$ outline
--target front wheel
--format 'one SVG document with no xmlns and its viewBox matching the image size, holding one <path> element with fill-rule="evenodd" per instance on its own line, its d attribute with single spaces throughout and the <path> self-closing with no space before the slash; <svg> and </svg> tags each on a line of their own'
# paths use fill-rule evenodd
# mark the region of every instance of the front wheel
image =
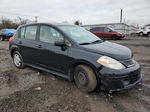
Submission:
<svg viewBox="0 0 150 112">
<path fill-rule="evenodd" d="M 85 92 L 91 92 L 95 90 L 97 86 L 97 81 L 96 76 L 94 72 L 89 66 L 85 65 L 79 65 L 75 68 L 74 75 L 74 79 L 76 84 L 79 89 Z"/>
<path fill-rule="evenodd" d="M 113 40 L 117 40 L 118 38 L 118 36 L 114 35 L 112 37 Z"/>
<path fill-rule="evenodd" d="M 148 33 L 148 37 L 150 37 L 150 33 Z"/>
<path fill-rule="evenodd" d="M 17 51 L 16 50 L 13 54 L 13 61 L 14 65 L 18 68 L 24 68 L 25 65 L 24 64 L 21 54 Z"/>
<path fill-rule="evenodd" d="M 138 34 L 141 36 L 143 36 L 143 33 L 141 32 Z"/>
</svg>

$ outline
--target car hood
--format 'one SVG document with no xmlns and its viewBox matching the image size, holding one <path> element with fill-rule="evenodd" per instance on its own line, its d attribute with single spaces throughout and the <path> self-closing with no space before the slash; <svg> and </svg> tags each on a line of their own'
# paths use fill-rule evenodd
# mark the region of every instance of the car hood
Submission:
<svg viewBox="0 0 150 112">
<path fill-rule="evenodd" d="M 108 56 L 116 59 L 121 61 L 123 60 L 130 59 L 132 57 L 132 53 L 130 49 L 124 46 L 118 44 L 105 41 L 104 42 L 95 44 L 83 45 L 81 45 L 85 50 L 96 53 L 102 55 Z"/>
</svg>

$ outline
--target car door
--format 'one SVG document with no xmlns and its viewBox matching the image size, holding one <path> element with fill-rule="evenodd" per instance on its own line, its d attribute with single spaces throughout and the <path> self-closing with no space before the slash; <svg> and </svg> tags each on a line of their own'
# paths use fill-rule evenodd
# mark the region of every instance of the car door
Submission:
<svg viewBox="0 0 150 112">
<path fill-rule="evenodd" d="M 101 37 L 103 36 L 101 29 L 102 28 L 93 28 L 92 30 L 92 34 L 93 32 L 96 36 Z"/>
<path fill-rule="evenodd" d="M 102 38 L 106 37 L 104 35 L 104 28 L 102 27 L 100 27 L 97 29 L 99 37 L 104 37 Z"/>
<path fill-rule="evenodd" d="M 39 66 L 49 69 L 54 71 L 59 72 L 66 74 L 67 72 L 67 66 L 69 58 L 68 57 L 68 49 L 62 50 L 62 48 L 58 46 L 56 46 L 53 44 L 57 41 L 64 41 L 64 36 L 56 29 L 55 28 L 48 25 L 41 25 L 40 28 L 39 35 L 39 39 L 38 46 L 42 47 L 37 51 L 39 52 L 38 55 L 39 58 L 38 61 Z"/>
<path fill-rule="evenodd" d="M 20 47 L 20 51 L 22 55 L 24 62 L 28 64 L 33 64 L 35 65 L 37 61 L 38 56 L 37 55 L 37 47 L 38 49 L 37 43 L 37 39 L 36 41 L 37 35 L 38 25 L 28 25 L 30 26 L 22 27 L 20 30 L 20 38 L 18 38 L 18 44 Z"/>
</svg>

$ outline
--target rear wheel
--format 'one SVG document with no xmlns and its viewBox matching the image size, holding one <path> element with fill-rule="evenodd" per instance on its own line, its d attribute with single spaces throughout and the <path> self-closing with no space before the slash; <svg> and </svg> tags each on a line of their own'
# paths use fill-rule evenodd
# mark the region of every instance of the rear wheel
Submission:
<svg viewBox="0 0 150 112">
<path fill-rule="evenodd" d="M 18 68 L 24 68 L 25 65 L 24 64 L 21 54 L 17 51 L 16 50 L 13 54 L 13 59 L 14 65 Z"/>
<path fill-rule="evenodd" d="M 74 79 L 76 84 L 79 89 L 85 92 L 91 92 L 95 90 L 97 85 L 97 80 L 94 72 L 89 66 L 85 65 L 79 65 L 75 68 L 74 75 Z"/>
</svg>

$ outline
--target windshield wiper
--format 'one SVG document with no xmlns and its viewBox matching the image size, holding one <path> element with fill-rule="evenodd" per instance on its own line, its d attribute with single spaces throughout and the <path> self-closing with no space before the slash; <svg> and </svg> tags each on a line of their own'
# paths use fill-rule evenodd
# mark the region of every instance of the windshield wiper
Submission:
<svg viewBox="0 0 150 112">
<path fill-rule="evenodd" d="M 99 43 L 103 41 L 101 40 L 96 40 L 94 41 L 90 43 Z"/>
<path fill-rule="evenodd" d="M 87 45 L 92 43 L 86 42 L 84 43 L 80 43 L 80 45 Z"/>
</svg>

